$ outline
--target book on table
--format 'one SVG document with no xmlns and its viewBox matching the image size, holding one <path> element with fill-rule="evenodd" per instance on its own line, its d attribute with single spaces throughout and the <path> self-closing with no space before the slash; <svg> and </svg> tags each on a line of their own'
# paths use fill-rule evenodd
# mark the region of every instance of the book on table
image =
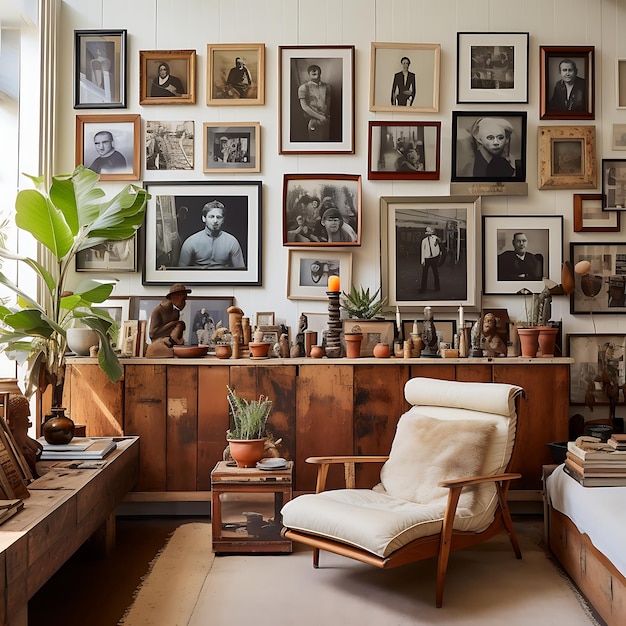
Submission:
<svg viewBox="0 0 626 626">
<path fill-rule="evenodd" d="M 585 460 L 568 451 L 566 454 L 566 459 L 582 468 L 592 469 L 597 470 L 626 471 L 626 460 L 617 460 L 613 459 L 605 460 Z"/>
<path fill-rule="evenodd" d="M 98 460 L 104 458 L 117 447 L 117 443 L 110 438 L 77 438 L 72 439 L 68 444 L 50 444 L 42 438 L 37 440 L 43 445 L 43 450 L 41 456 L 41 461 L 54 460 Z"/>
<path fill-rule="evenodd" d="M 565 465 L 576 471 L 584 477 L 626 477 L 626 468 L 596 467 L 589 467 L 586 465 L 580 465 L 570 458 L 566 458 Z"/>
<path fill-rule="evenodd" d="M 8 499 L 0 500 L 0 524 L 1 524 L 24 508 L 24 502 L 19 498 L 14 499 Z"/>
<path fill-rule="evenodd" d="M 566 463 L 563 468 L 565 473 L 584 487 L 609 487 L 626 486 L 626 477 L 593 476 L 593 477 L 584 476 L 577 471 L 573 469 Z"/>
<path fill-rule="evenodd" d="M 615 433 L 608 439 L 607 444 L 617 450 L 621 450 L 626 451 L 626 434 L 621 434 Z"/>
<path fill-rule="evenodd" d="M 605 460 L 626 461 L 626 451 L 619 451 L 605 444 L 603 445 L 602 449 L 583 449 L 578 446 L 572 441 L 567 442 L 567 450 L 581 459 L 586 461 L 591 460 Z"/>
</svg>

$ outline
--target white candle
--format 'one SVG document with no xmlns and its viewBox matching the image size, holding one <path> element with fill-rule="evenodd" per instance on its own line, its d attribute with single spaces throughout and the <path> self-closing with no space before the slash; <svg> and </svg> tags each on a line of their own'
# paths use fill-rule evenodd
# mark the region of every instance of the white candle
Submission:
<svg viewBox="0 0 626 626">
<path fill-rule="evenodd" d="M 399 309 L 399 306 L 396 306 L 396 322 L 398 331 L 401 335 L 402 332 L 401 317 Z"/>
<path fill-rule="evenodd" d="M 418 334 L 418 325 L 417 320 L 414 320 L 413 325 L 413 334 L 416 335 Z"/>
<path fill-rule="evenodd" d="M 462 330 L 464 327 L 464 312 L 463 307 L 461 304 L 458 310 L 459 316 L 459 330 Z"/>
</svg>

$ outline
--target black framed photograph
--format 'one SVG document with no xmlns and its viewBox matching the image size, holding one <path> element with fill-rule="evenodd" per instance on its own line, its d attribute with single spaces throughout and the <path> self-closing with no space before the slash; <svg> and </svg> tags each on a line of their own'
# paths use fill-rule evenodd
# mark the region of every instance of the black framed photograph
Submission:
<svg viewBox="0 0 626 626">
<path fill-rule="evenodd" d="M 381 277 L 383 297 L 388 297 L 388 306 L 422 306 L 426 304 L 433 306 L 475 306 L 477 301 L 476 259 L 477 221 L 480 210 L 480 196 L 454 197 L 437 196 L 423 197 L 383 196 L 380 201 L 381 211 Z"/>
<path fill-rule="evenodd" d="M 618 393 L 625 383 L 625 367 L 626 335 L 605 333 L 583 334 L 567 334 L 567 343 L 568 355 L 575 360 L 571 365 L 569 404 L 574 405 L 588 405 L 591 397 L 595 405 L 608 405 L 610 401 L 606 392 L 616 388 Z"/>
<path fill-rule="evenodd" d="M 394 43 L 372 42 L 370 58 L 370 111 L 396 113 L 439 112 L 439 105 L 441 49 L 440 44 L 404 43 Z"/>
<path fill-rule="evenodd" d="M 265 45 L 261 43 L 257 44 L 207 44 L 207 83 L 206 105 L 211 106 L 240 106 L 261 105 L 265 104 Z"/>
<path fill-rule="evenodd" d="M 368 159 L 368 178 L 376 180 L 438 180 L 440 176 L 440 122 L 419 122 L 369 121 Z"/>
<path fill-rule="evenodd" d="M 626 159 L 602 159 L 602 187 L 603 211 L 622 211 L 626 210 Z"/>
<path fill-rule="evenodd" d="M 457 32 L 457 103 L 528 103 L 529 49 L 529 32 Z"/>
<path fill-rule="evenodd" d="M 571 119 L 595 119 L 595 46 L 540 46 L 540 119 L 566 120 Z"/>
<path fill-rule="evenodd" d="M 328 276 L 339 276 L 340 284 L 347 286 L 351 285 L 352 271 L 352 253 L 348 251 L 326 250 L 289 250 L 288 262 L 287 293 L 288 299 L 297 300 L 316 300 L 323 301 L 328 299 Z"/>
<path fill-rule="evenodd" d="M 78 251 L 75 260 L 75 268 L 77 272 L 133 272 L 137 271 L 137 234 L 128 239 L 117 241 L 109 240 L 88 248 Z"/>
<path fill-rule="evenodd" d="M 181 121 L 155 120 L 145 122 L 145 172 L 165 170 L 194 170 L 194 156 L 195 134 L 194 121 L 190 120 Z"/>
<path fill-rule="evenodd" d="M 126 108 L 127 90 L 126 78 L 127 64 L 127 30 L 74 30 L 74 109 L 109 108 Z"/>
<path fill-rule="evenodd" d="M 147 182 L 144 187 L 151 195 L 147 205 L 145 223 L 141 230 L 144 258 L 142 277 L 143 284 L 169 284 L 180 282 L 190 285 L 262 285 L 262 190 L 260 181 L 233 181 Z"/>
<path fill-rule="evenodd" d="M 102 181 L 116 180 L 120 181 L 131 180 L 139 180 L 140 174 L 140 114 L 104 114 L 102 115 L 76 115 L 76 132 L 75 165 L 81 164 L 99 174 Z"/>
<path fill-rule="evenodd" d="M 185 322 L 185 344 L 192 345 L 209 345 L 209 352 L 215 349 L 214 332 L 221 327 L 228 328 L 228 316 L 227 309 L 234 304 L 234 298 L 230 296 L 198 296 L 188 295 L 186 301 L 186 305 L 180 312 L 180 319 Z M 150 316 L 153 310 L 160 302 L 164 300 L 165 296 L 139 296 L 130 298 L 130 319 L 147 320 L 147 342 L 150 343 L 149 332 Z"/>
<path fill-rule="evenodd" d="M 283 180 L 283 245 L 304 247 L 361 246 L 361 176 L 344 174 L 285 174 Z"/>
<path fill-rule="evenodd" d="M 355 150 L 354 136 L 355 132 L 355 83 L 354 68 L 355 46 L 279 46 L 279 153 L 284 154 L 353 154 Z"/>
<path fill-rule="evenodd" d="M 530 216 L 526 215 L 514 216 L 494 216 L 486 215 L 482 217 L 483 225 L 483 293 L 496 295 L 516 294 L 521 290 L 526 289 L 534 293 L 540 293 L 544 287 L 543 278 L 547 277 L 557 283 L 561 282 L 561 268 L 563 260 L 563 216 Z"/>
<path fill-rule="evenodd" d="M 139 85 L 140 90 L 139 99 L 139 105 L 178 104 L 195 104 L 196 98 L 196 50 L 191 50 L 140 50 Z"/>
<path fill-rule="evenodd" d="M 574 232 L 620 232 L 621 228 L 620 211 L 603 211 L 603 196 L 600 194 L 573 194 L 574 228 Z"/>
<path fill-rule="evenodd" d="M 203 152 L 204 160 L 203 171 L 207 173 L 218 172 L 236 173 L 241 172 L 260 172 L 260 122 L 203 122 Z"/>
<path fill-rule="evenodd" d="M 526 172 L 527 112 L 483 112 L 453 111 L 452 126 L 452 167 L 451 180 L 459 182 L 526 182 Z"/>
<path fill-rule="evenodd" d="M 574 272 L 575 286 L 574 292 L 570 296 L 570 314 L 617 314 L 626 312 L 626 243 L 608 242 L 596 242 L 594 243 L 570 243 L 570 260 L 573 266 L 582 261 L 587 261 L 591 264 L 588 274 L 582 275 Z"/>
</svg>

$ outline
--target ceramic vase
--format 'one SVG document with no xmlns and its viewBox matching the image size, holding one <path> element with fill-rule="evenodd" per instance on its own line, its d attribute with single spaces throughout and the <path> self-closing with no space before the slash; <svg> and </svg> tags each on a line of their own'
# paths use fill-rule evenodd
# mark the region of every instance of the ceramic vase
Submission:
<svg viewBox="0 0 626 626">
<path fill-rule="evenodd" d="M 538 326 L 539 332 L 538 338 L 539 348 L 538 355 L 542 357 L 554 357 L 556 342 L 556 337 L 558 332 L 558 328 L 549 326 Z"/>
<path fill-rule="evenodd" d="M 66 336 L 68 348 L 78 356 L 89 356 L 90 352 L 90 346 L 99 345 L 99 336 L 97 332 L 90 328 L 69 328 L 66 332 Z"/>
<path fill-rule="evenodd" d="M 228 440 L 230 450 L 230 454 L 233 459 L 237 463 L 237 467 L 246 468 L 255 467 L 257 462 L 263 457 L 264 449 L 266 438 L 247 440 Z"/>
<path fill-rule="evenodd" d="M 47 416 L 46 420 L 42 427 L 42 432 L 46 442 L 54 445 L 65 444 L 69 443 L 74 436 L 75 425 L 72 419 L 65 415 L 65 408 L 59 407 L 53 407 L 51 410 L 51 415 Z"/>
<path fill-rule="evenodd" d="M 229 359 L 232 354 L 232 348 L 230 344 L 216 344 L 215 349 L 215 353 L 217 358 L 224 359 Z"/>
<path fill-rule="evenodd" d="M 538 345 L 539 327 L 531 327 L 529 328 L 517 328 L 521 346 L 521 356 L 533 358 L 536 357 L 538 349 Z"/>
<path fill-rule="evenodd" d="M 345 333 L 344 337 L 346 348 L 346 358 L 360 358 L 360 350 L 363 337 L 363 333 Z"/>
</svg>

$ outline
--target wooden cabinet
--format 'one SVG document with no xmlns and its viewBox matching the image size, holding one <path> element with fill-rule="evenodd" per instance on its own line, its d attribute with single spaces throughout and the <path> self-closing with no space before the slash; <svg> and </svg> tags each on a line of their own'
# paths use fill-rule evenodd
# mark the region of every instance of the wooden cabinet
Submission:
<svg viewBox="0 0 626 626">
<path fill-rule="evenodd" d="M 68 404 L 72 418 L 87 425 L 88 436 L 125 435 L 140 436 L 140 476 L 135 492 L 169 492 L 169 500 L 175 494 L 211 490 L 210 473 L 225 449 L 228 414 L 226 384 L 247 398 L 257 398 L 262 392 L 274 400 L 269 426 L 275 438 L 281 440 L 281 455 L 294 462 L 294 490 L 309 491 L 315 487 L 315 469 L 304 461 L 309 456 L 335 454 L 388 454 L 398 419 L 409 407 L 404 398 L 404 384 L 412 377 L 420 376 L 459 381 L 511 383 L 523 387 L 526 393 L 519 405 L 517 445 L 512 469 L 524 475 L 512 485 L 514 490 L 541 491 L 541 466 L 552 461 L 546 443 L 568 439 L 569 359 L 335 359 L 218 360 L 208 359 L 123 359 L 123 380 L 112 386 L 94 359 L 68 359 Z M 357 486 L 369 486 L 376 479 L 379 467 L 357 467 Z M 341 476 L 329 474 L 329 486 L 340 486 Z"/>
</svg>

